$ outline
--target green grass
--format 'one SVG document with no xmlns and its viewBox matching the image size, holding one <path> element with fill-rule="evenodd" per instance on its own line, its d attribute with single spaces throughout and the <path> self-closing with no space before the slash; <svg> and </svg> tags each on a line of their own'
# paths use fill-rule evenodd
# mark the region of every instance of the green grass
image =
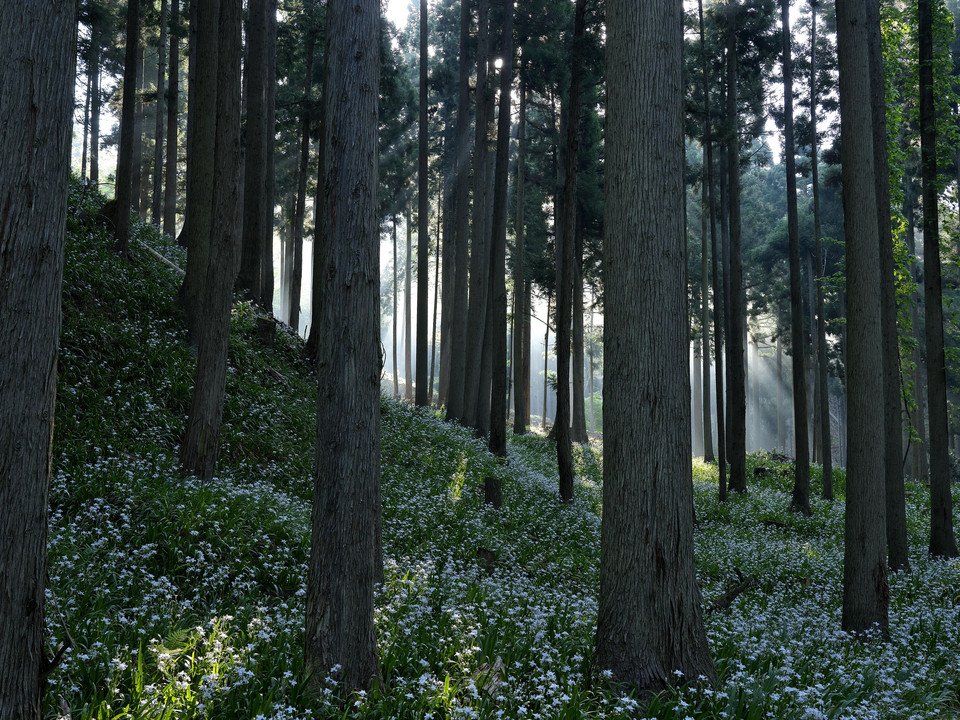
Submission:
<svg viewBox="0 0 960 720">
<path fill-rule="evenodd" d="M 253 308 L 239 303 L 234 308 L 223 439 L 217 480 L 206 484 L 179 475 L 175 461 L 189 403 L 194 362 L 175 308 L 176 274 L 135 245 L 132 262 L 114 256 L 107 235 L 71 220 L 68 242 L 50 526 L 48 628 L 52 645 L 64 637 L 61 615 L 77 645 L 51 677 L 45 713 L 52 719 L 68 706 L 72 718 L 637 718 L 938 718 L 960 716 L 960 564 L 926 559 L 927 489 L 908 485 L 908 516 L 914 572 L 891 577 L 891 642 L 861 642 L 839 631 L 842 571 L 843 472 L 836 472 L 837 502 L 819 500 L 819 468 L 814 469 L 810 519 L 789 512 L 790 467 L 768 456 L 751 456 L 748 468 L 768 467 L 766 476 L 749 480 L 750 492 L 721 505 L 716 498 L 716 467 L 694 460 L 695 548 L 700 587 L 708 608 L 742 575 L 758 580 L 725 611 L 706 616 L 707 630 L 721 679 L 713 688 L 686 687 L 658 696 L 645 706 L 601 677 L 588 681 L 597 607 L 603 447 L 596 442 L 576 450 L 577 500 L 569 506 L 558 503 L 554 448 L 542 437 L 511 438 L 507 463 L 498 462 L 467 429 L 444 423 L 437 414 L 382 400 L 385 581 L 377 595 L 376 616 L 383 684 L 367 694 L 345 694 L 332 676 L 322 676 L 320 697 L 307 696 L 302 673 L 304 603 L 317 391 L 298 338 L 280 331 L 273 351 L 258 346 Z M 482 480 L 493 473 L 503 478 L 504 507 L 496 512 L 483 504 Z M 141 226 L 136 236 L 179 264 L 183 250 Z M 100 200 L 74 188 L 71 216 L 91 211 Z M 480 549 L 496 553 L 491 575 L 477 556 Z"/>
</svg>

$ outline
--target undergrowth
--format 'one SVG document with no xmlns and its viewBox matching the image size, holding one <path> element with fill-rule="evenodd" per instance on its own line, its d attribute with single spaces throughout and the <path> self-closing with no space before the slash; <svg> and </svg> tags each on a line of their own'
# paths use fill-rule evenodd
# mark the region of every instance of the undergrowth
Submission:
<svg viewBox="0 0 960 720">
<path fill-rule="evenodd" d="M 314 380 L 296 335 L 281 329 L 272 350 L 259 346 L 253 307 L 235 304 L 219 475 L 209 484 L 180 476 L 175 459 L 188 408 L 194 362 L 176 311 L 177 274 L 135 244 L 130 261 L 113 255 L 107 233 L 82 221 L 102 200 L 76 185 L 71 201 L 50 520 L 48 622 L 51 645 L 70 633 L 77 644 L 49 678 L 46 716 L 104 720 L 123 718 L 679 718 L 951 718 L 960 714 L 960 563 L 931 561 L 924 554 L 929 502 L 923 485 L 907 486 L 912 573 L 891 576 L 891 642 L 863 642 L 840 631 L 843 502 L 818 499 L 819 468 L 814 468 L 810 519 L 790 512 L 790 465 L 771 455 L 750 456 L 750 492 L 717 502 L 716 467 L 694 460 L 695 554 L 704 604 L 709 609 L 744 577 L 754 582 L 726 608 L 704 618 L 720 678 L 714 687 L 684 685 L 644 703 L 590 671 L 597 607 L 603 449 L 597 441 L 576 449 L 577 495 L 574 504 L 559 504 L 553 446 L 541 436 L 512 437 L 506 462 L 497 461 L 466 429 L 443 422 L 436 414 L 383 399 L 382 435 L 385 578 L 375 610 L 383 682 L 368 693 L 345 693 L 332 672 L 319 679 L 320 695 L 307 694 L 302 673 L 303 622 L 316 405 Z M 179 264 L 183 250 L 148 227 L 136 226 L 135 237 Z M 495 474 L 503 479 L 504 507 L 498 511 L 483 505 L 482 478 Z M 842 499 L 844 473 L 838 470 L 835 485 Z"/>
</svg>

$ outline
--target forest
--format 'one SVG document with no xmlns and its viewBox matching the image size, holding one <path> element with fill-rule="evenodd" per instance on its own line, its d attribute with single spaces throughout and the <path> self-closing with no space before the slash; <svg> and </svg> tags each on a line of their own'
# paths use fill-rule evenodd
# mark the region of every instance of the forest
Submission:
<svg viewBox="0 0 960 720">
<path fill-rule="evenodd" d="M 0 720 L 106 720 L 374 718 L 571 720 L 578 718 L 861 720 L 960 717 L 960 558 L 954 529 L 960 501 L 960 0 L 25 0 L 0 11 L 0 544 Z"/>
</svg>

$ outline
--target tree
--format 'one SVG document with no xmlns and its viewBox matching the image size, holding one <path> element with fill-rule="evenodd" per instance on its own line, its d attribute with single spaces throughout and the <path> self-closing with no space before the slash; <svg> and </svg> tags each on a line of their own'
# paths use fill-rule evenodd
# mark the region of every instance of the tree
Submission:
<svg viewBox="0 0 960 720">
<path fill-rule="evenodd" d="M 163 199 L 163 151 L 164 145 L 163 138 L 165 126 L 163 109 L 165 100 L 167 5 L 166 0 L 161 0 L 161 5 L 159 21 L 158 59 L 157 70 L 157 96 L 155 110 L 155 138 L 153 168 L 153 180 L 151 200 L 151 223 L 160 229 L 162 225 Z"/>
<path fill-rule="evenodd" d="M 209 235 L 191 238 L 191 247 L 209 246 L 203 254 L 204 266 L 194 271 L 202 274 L 193 336 L 197 346 L 197 368 L 185 436 L 180 451 L 180 460 L 185 471 L 210 480 L 215 474 L 225 392 L 234 271 L 240 244 L 238 218 L 240 195 L 240 121 L 241 87 L 240 73 L 241 39 L 241 0 L 215 0 L 198 7 L 198 43 L 201 48 L 210 44 L 209 56 L 217 60 L 197 67 L 198 92 L 210 93 L 215 112 L 213 118 L 197 118 L 198 131 L 194 136 L 207 140 L 213 135 L 213 144 L 207 142 L 198 148 L 192 148 L 195 161 L 213 167 L 213 186 L 210 194 L 195 193 L 191 202 L 208 201 L 212 207 L 201 212 L 211 223 L 189 222 L 191 234 L 208 228 Z M 199 123 L 214 126 L 200 133 Z M 208 156 L 198 157 L 199 152 L 207 152 Z"/>
<path fill-rule="evenodd" d="M 377 547 L 380 504 L 379 227 L 377 214 L 378 170 L 378 103 L 380 35 L 380 1 L 356 0 L 352 4 L 330 3 L 327 12 L 327 70 L 324 86 L 324 224 L 328 233 L 323 284 L 315 290 L 322 293 L 320 324 L 318 418 L 311 544 L 306 603 L 305 670 L 318 679 L 338 665 L 342 684 L 348 690 L 368 688 L 379 676 L 374 619 L 374 584 L 381 571 Z"/>
<path fill-rule="evenodd" d="M 934 92 L 933 0 L 918 0 L 919 71 L 921 151 L 925 320 L 927 371 L 927 398 L 929 425 L 931 524 L 929 551 L 935 557 L 958 557 L 958 550 L 954 535 L 948 452 L 949 448 L 942 298 L 936 150 L 937 134 Z"/>
<path fill-rule="evenodd" d="M 791 507 L 804 515 L 810 515 L 809 496 L 809 441 L 807 429 L 807 388 L 805 366 L 803 315 L 801 288 L 800 250 L 794 139 L 793 104 L 793 78 L 789 16 L 789 0 L 781 0 L 783 51 L 782 61 L 784 94 L 784 155 L 786 174 L 790 283 L 791 337 L 793 350 L 792 377 L 794 416 L 794 447 L 795 469 Z"/>
<path fill-rule="evenodd" d="M 513 256 L 514 303 L 513 308 L 513 352 L 511 362 L 514 372 L 514 416 L 513 433 L 519 435 L 526 434 L 529 425 L 530 405 L 529 379 L 530 363 L 529 337 L 530 333 L 530 282 L 525 278 L 524 261 L 524 214 L 526 170 L 526 124 L 527 92 L 524 67 L 520 68 L 519 113 L 517 137 L 516 192 L 515 242 Z"/>
<path fill-rule="evenodd" d="M 842 178 L 846 251 L 847 341 L 846 363 L 847 385 L 847 439 L 848 449 L 842 626 L 846 631 L 865 632 L 877 626 L 883 634 L 887 633 L 889 592 L 887 583 L 883 454 L 876 451 L 883 443 L 883 399 L 879 285 L 880 274 L 872 119 L 870 109 L 869 51 L 865 0 L 837 0 L 837 16 L 840 93 Z"/>
<path fill-rule="evenodd" d="M 428 182 L 428 119 L 427 108 L 429 96 L 428 83 L 428 23 L 427 0 L 420 0 L 419 9 L 419 88 L 418 165 L 418 243 L 417 266 L 418 270 L 417 301 L 416 394 L 415 401 L 418 406 L 426 407 L 428 403 L 428 390 L 432 390 L 432 383 L 427 384 L 428 370 L 428 321 L 429 237 L 428 233 L 429 211 Z"/>
<path fill-rule="evenodd" d="M 693 562 L 690 388 L 687 370 L 688 335 L 683 214 L 682 27 L 681 4 L 672 0 L 638 3 L 633 0 L 607 0 L 606 222 L 604 232 L 606 308 L 604 346 L 607 375 L 604 387 L 605 442 L 600 592 L 594 668 L 612 671 L 615 680 L 633 685 L 642 693 L 655 692 L 673 683 L 674 669 L 696 683 L 699 677 L 716 678 L 703 624 Z"/>
<path fill-rule="evenodd" d="M 513 81 L 513 0 L 505 0 L 502 34 L 503 40 L 502 52 L 503 62 L 501 74 L 493 205 L 491 249 L 490 301 L 491 325 L 492 374 L 489 446 L 492 453 L 500 457 L 506 457 L 507 375 L 507 291 L 505 282 L 507 210 L 507 194 L 511 116 L 511 96 Z"/>
<path fill-rule="evenodd" d="M 0 244 L 3 260 L 0 264 L 0 451 L 0 501 L 4 510 L 0 517 L 0 654 L 4 667 L 0 675 L 0 717 L 4 720 L 39 720 L 42 716 L 42 688 L 51 664 L 45 653 L 44 625 L 48 491 L 51 465 L 68 185 L 75 60 L 75 8 L 73 3 L 33 3 L 22 3 L 0 23 L 0 88 L 0 142 L 4 148 L 0 161 Z"/>
<path fill-rule="evenodd" d="M 120 126 L 120 140 L 116 176 L 117 221 L 115 232 L 115 250 L 124 254 L 129 251 L 129 237 L 131 209 L 137 197 L 134 184 L 140 182 L 139 173 L 135 171 L 134 163 L 135 147 L 138 143 L 135 118 L 136 112 L 137 80 L 139 33 L 139 0 L 129 0 L 127 9 L 125 61 L 123 79 L 123 93 Z"/>
<path fill-rule="evenodd" d="M 166 157 L 163 214 L 163 233 L 171 237 L 176 235 L 177 165 L 179 101 L 178 91 L 179 83 L 179 18 L 180 0 L 171 0 L 170 29 L 169 74 L 167 108 Z"/>
</svg>

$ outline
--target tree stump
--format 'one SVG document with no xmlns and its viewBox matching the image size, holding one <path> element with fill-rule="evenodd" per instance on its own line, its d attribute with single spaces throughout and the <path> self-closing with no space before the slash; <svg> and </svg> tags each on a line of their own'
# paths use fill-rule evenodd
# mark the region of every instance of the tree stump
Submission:
<svg viewBox="0 0 960 720">
<path fill-rule="evenodd" d="M 275 324 L 272 318 L 268 318 L 258 317 L 256 323 L 256 329 L 258 341 L 265 347 L 270 348 L 274 348 L 276 329 Z"/>
<path fill-rule="evenodd" d="M 484 502 L 491 505 L 496 509 L 500 509 L 502 505 L 502 501 L 501 482 L 500 478 L 490 477 L 484 478 Z"/>
</svg>

